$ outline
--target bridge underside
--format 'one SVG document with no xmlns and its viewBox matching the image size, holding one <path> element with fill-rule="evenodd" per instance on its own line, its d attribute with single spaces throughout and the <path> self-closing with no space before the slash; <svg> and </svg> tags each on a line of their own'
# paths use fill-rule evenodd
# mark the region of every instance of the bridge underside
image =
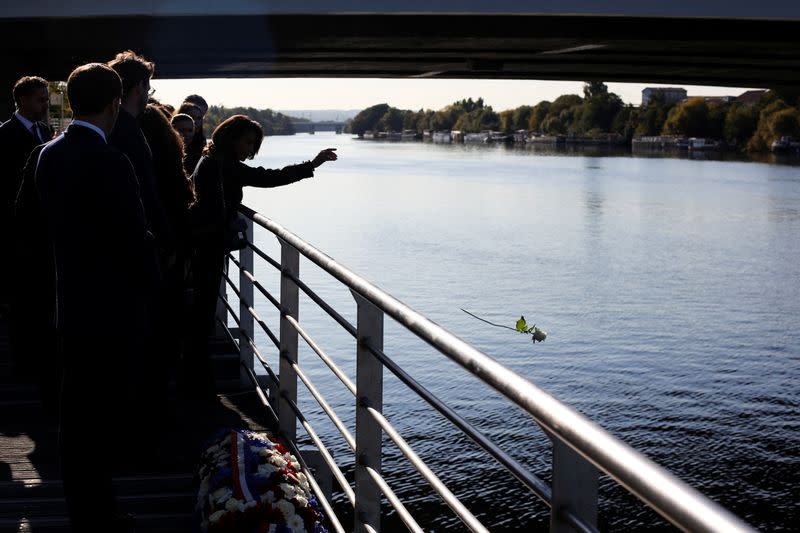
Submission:
<svg viewBox="0 0 800 533">
<path fill-rule="evenodd" d="M 54 18 L 0 19 L 0 40 L 4 78 L 36 73 L 51 79 L 65 79 L 73 67 L 83 62 L 108 60 L 117 50 L 133 49 L 156 61 L 158 78 L 252 77 L 410 77 L 591 80 L 756 87 L 800 86 L 800 22 L 771 20 L 508 15 L 306 15 Z"/>
</svg>

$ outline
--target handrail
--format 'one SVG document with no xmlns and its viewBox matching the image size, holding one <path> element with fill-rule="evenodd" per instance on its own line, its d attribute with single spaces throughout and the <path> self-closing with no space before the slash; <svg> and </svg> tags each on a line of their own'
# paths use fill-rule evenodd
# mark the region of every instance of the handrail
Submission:
<svg viewBox="0 0 800 533">
<path fill-rule="evenodd" d="M 226 282 L 232 289 L 240 300 L 240 302 L 246 306 L 248 312 L 259 325 L 276 347 L 279 347 L 279 340 L 255 310 L 251 303 L 243 298 L 239 289 L 234 284 L 227 274 L 222 273 Z"/>
<path fill-rule="evenodd" d="M 551 505 L 551 489 L 546 483 L 528 471 L 519 463 L 478 430 L 410 376 L 381 351 L 369 346 L 370 352 L 382 362 L 391 372 L 429 404 L 506 468 L 524 485 L 548 505 Z M 308 335 L 302 327 L 290 316 L 287 320 L 313 350 L 352 393 L 356 394 L 355 385 Z M 289 278 L 352 336 L 356 338 L 356 328 L 345 319 L 307 285 L 292 274 L 286 273 Z M 229 256 L 245 275 L 255 284 L 252 274 L 245 270 L 238 261 Z M 256 246 L 248 243 L 263 258 L 271 258 Z M 274 266 L 279 264 L 271 260 L 270 264 Z M 567 516 L 568 520 L 575 517 Z"/>
<path fill-rule="evenodd" d="M 328 273 L 443 354 L 508 398 L 533 417 L 549 434 L 558 439 L 593 465 L 613 478 L 625 488 L 679 528 L 695 531 L 752 531 L 752 528 L 731 513 L 573 409 L 562 403 L 531 382 L 501 364 L 345 267 L 277 223 L 245 206 L 240 206 L 240 212 L 255 223 L 271 232 Z"/>
</svg>

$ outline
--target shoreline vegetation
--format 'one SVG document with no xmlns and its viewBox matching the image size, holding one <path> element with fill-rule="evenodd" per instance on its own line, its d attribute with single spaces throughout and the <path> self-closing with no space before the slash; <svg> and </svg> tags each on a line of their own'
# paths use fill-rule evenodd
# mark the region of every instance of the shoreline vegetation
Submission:
<svg viewBox="0 0 800 533">
<path fill-rule="evenodd" d="M 433 142 L 476 144 L 494 143 L 628 147 L 636 151 L 698 152 L 723 151 L 753 154 L 768 152 L 800 155 L 800 91 L 768 90 L 753 102 L 695 97 L 669 103 L 662 93 L 655 92 L 645 106 L 626 105 L 601 82 L 586 82 L 582 95 L 562 95 L 553 101 L 496 112 L 480 98 L 457 101 L 437 111 L 421 109 L 417 111 L 397 109 L 384 103 L 372 106 L 362 111 L 351 120 L 346 131 L 364 139 L 381 140 L 429 140 Z"/>
</svg>

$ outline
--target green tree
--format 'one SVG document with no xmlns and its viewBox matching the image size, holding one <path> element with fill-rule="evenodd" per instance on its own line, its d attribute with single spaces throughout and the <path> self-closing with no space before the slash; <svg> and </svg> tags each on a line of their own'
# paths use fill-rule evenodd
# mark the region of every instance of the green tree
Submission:
<svg viewBox="0 0 800 533">
<path fill-rule="evenodd" d="M 712 103 L 708 105 L 708 115 L 706 127 L 705 136 L 714 139 L 723 139 L 724 135 L 724 130 L 727 114 L 731 104 L 725 103 Z"/>
<path fill-rule="evenodd" d="M 500 130 L 504 132 L 509 132 L 513 131 L 514 127 L 513 118 L 513 110 L 508 110 L 501 111 L 499 114 L 500 123 Z"/>
<path fill-rule="evenodd" d="M 656 92 L 651 98 L 647 106 L 640 109 L 636 127 L 634 131 L 634 136 L 650 136 L 659 135 L 663 129 L 669 112 L 675 104 L 667 103 L 664 98 L 664 94 Z"/>
<path fill-rule="evenodd" d="M 569 95 L 562 95 L 555 99 L 549 107 L 548 114 L 556 116 L 560 115 L 564 111 L 576 106 L 580 106 L 583 101 L 581 97 L 577 95 L 571 94 Z"/>
<path fill-rule="evenodd" d="M 384 114 L 379 122 L 379 129 L 383 131 L 398 132 L 403 130 L 404 112 L 391 106 Z"/>
<path fill-rule="evenodd" d="M 524 105 L 513 110 L 512 115 L 512 125 L 511 129 L 512 131 L 528 129 L 528 126 L 533 107 Z"/>
<path fill-rule="evenodd" d="M 581 107 L 580 118 L 580 122 L 577 128 L 574 128 L 579 132 L 588 132 L 591 130 L 598 130 L 601 132 L 609 132 L 612 128 L 612 124 L 616 116 L 624 106 L 621 98 L 614 93 L 609 93 L 604 82 L 587 82 L 584 86 L 584 98 Z"/>
<path fill-rule="evenodd" d="M 745 147 L 748 141 L 753 135 L 758 127 L 759 111 L 756 106 L 751 106 L 738 104 L 734 104 L 729 108 L 725 118 L 723 130 L 723 138 L 729 144 L 740 148 Z"/>
<path fill-rule="evenodd" d="M 542 130 L 542 125 L 550 110 L 552 104 L 548 101 L 541 101 L 532 108 L 528 121 L 527 128 L 533 131 L 537 132 Z"/>
<path fill-rule="evenodd" d="M 541 131 L 544 133 L 553 135 L 564 134 L 568 131 L 566 127 L 558 116 L 552 115 L 548 115 L 542 123 L 541 127 Z"/>
<path fill-rule="evenodd" d="M 678 135 L 683 135 L 691 137 L 706 137 L 709 114 L 709 108 L 703 98 L 692 98 L 680 103 L 671 109 L 664 124 L 662 132 L 665 134 Z"/>
<path fill-rule="evenodd" d="M 611 127 L 611 132 L 615 133 L 620 135 L 628 141 L 631 141 L 634 135 L 639 122 L 640 110 L 631 105 L 627 105 L 620 110 L 614 118 Z"/>
<path fill-rule="evenodd" d="M 379 123 L 389 109 L 389 105 L 385 103 L 381 103 L 367 108 L 358 113 L 351 121 L 349 127 L 351 133 L 361 136 L 367 131 L 373 131 L 379 129 Z"/>
<path fill-rule="evenodd" d="M 261 110 L 250 107 L 241 107 L 227 108 L 223 106 L 211 106 L 207 111 L 204 122 L 204 132 L 206 136 L 210 136 L 218 125 L 223 121 L 231 116 L 240 114 L 246 116 L 259 123 L 264 131 L 265 135 L 290 135 L 295 133 L 291 117 L 273 111 L 269 109 Z"/>
<path fill-rule="evenodd" d="M 770 144 L 780 136 L 775 131 L 775 115 L 791 109 L 784 101 L 778 98 L 770 91 L 770 96 L 762 99 L 763 106 L 760 110 L 759 115 L 758 125 L 755 132 L 747 144 L 747 151 L 765 151 L 770 149 Z"/>
</svg>

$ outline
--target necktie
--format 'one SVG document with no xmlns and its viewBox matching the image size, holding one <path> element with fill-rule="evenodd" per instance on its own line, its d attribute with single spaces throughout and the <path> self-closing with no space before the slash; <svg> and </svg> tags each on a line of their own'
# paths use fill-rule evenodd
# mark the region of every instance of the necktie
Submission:
<svg viewBox="0 0 800 533">
<path fill-rule="evenodd" d="M 34 136 L 38 143 L 43 143 L 44 141 L 43 137 L 41 133 L 40 124 L 37 122 L 33 122 L 31 130 Z"/>
</svg>

